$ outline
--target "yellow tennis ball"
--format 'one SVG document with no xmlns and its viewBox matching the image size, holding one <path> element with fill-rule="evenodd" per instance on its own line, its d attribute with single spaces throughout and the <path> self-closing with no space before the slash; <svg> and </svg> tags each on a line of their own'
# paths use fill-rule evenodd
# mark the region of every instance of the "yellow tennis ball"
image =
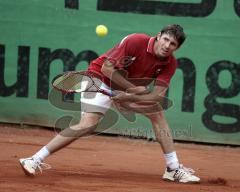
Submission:
<svg viewBox="0 0 240 192">
<path fill-rule="evenodd" d="M 98 25 L 96 28 L 96 34 L 101 37 L 102 37 L 106 36 L 108 32 L 108 28 L 104 25 Z"/>
</svg>

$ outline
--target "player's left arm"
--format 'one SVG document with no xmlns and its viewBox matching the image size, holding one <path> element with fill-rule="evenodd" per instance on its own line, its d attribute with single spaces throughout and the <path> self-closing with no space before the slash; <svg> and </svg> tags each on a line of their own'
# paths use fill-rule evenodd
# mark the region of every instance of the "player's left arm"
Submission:
<svg viewBox="0 0 240 192">
<path fill-rule="evenodd" d="M 130 88 L 126 91 L 128 92 L 123 92 L 112 98 L 114 101 L 121 102 L 127 101 L 132 102 L 153 101 L 158 101 L 163 97 L 165 96 L 166 91 L 168 87 L 166 86 L 156 85 L 153 90 L 153 91 L 146 93 L 146 90 L 143 94 L 143 92 L 139 92 L 139 93 L 134 89 L 136 88 Z"/>
</svg>

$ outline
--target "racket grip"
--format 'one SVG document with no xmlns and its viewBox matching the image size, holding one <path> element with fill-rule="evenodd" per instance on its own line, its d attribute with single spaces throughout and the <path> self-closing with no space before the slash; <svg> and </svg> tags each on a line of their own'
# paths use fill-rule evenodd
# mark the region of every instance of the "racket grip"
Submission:
<svg viewBox="0 0 240 192">
<path fill-rule="evenodd" d="M 100 92 L 103 94 L 104 94 L 110 97 L 116 96 L 116 94 L 112 91 L 101 90 Z"/>
<path fill-rule="evenodd" d="M 117 95 L 117 94 L 112 91 L 109 95 L 111 97 L 113 97 Z"/>
</svg>

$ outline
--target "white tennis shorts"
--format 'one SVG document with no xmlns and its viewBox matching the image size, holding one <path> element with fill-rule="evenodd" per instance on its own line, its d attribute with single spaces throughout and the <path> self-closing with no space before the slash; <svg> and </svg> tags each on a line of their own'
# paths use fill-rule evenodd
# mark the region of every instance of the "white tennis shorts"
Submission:
<svg viewBox="0 0 240 192">
<path fill-rule="evenodd" d="M 104 114 L 105 114 L 112 104 L 112 101 L 109 96 L 103 94 L 98 92 L 82 92 L 80 102 L 81 100 L 81 112 L 98 112 Z M 113 92 L 109 86 L 108 86 L 100 80 L 96 78 L 93 78 L 96 85 L 102 89 L 110 93 L 112 93 Z"/>
</svg>

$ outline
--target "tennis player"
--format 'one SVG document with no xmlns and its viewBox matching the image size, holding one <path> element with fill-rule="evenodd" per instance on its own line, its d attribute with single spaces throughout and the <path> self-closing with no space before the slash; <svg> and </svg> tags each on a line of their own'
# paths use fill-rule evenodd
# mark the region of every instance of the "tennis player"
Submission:
<svg viewBox="0 0 240 192">
<path fill-rule="evenodd" d="M 117 85 L 117 90 L 123 90 L 116 96 L 112 98 L 100 93 L 84 93 L 81 98 L 82 108 L 83 112 L 79 123 L 64 130 L 57 135 L 45 146 L 44 146 L 32 156 L 28 158 L 21 158 L 19 161 L 26 175 L 33 176 L 40 170 L 50 168 L 51 167 L 43 162 L 47 157 L 66 146 L 83 135 L 92 133 L 96 128 L 99 122 L 110 107 L 113 102 L 121 104 L 126 104 L 142 101 L 154 101 L 165 94 L 171 79 L 175 72 L 177 65 L 177 61 L 173 54 L 182 44 L 185 40 L 185 33 L 180 25 L 173 24 L 164 27 L 156 36 L 152 37 L 145 34 L 130 34 L 123 39 L 114 47 L 90 63 L 88 70 L 100 74 L 101 78 L 98 79 L 100 87 L 110 92 L 115 90 Z M 164 116 L 164 112 L 160 110 L 158 112 L 143 114 L 150 119 L 156 136 L 156 140 L 160 143 L 166 162 L 166 169 L 163 175 L 163 180 L 176 181 L 182 183 L 195 183 L 200 181 L 199 177 L 195 176 L 193 170 L 185 167 L 180 163 L 175 150 L 173 140 L 169 126 Z M 141 79 L 154 78 L 155 82 L 154 90 L 150 93 L 146 87 L 146 83 L 135 85 L 130 78 L 137 78 Z M 78 135 L 68 135 L 72 132 L 69 130 L 75 130 Z M 132 62 L 123 62 L 125 58 L 130 58 Z"/>
</svg>

